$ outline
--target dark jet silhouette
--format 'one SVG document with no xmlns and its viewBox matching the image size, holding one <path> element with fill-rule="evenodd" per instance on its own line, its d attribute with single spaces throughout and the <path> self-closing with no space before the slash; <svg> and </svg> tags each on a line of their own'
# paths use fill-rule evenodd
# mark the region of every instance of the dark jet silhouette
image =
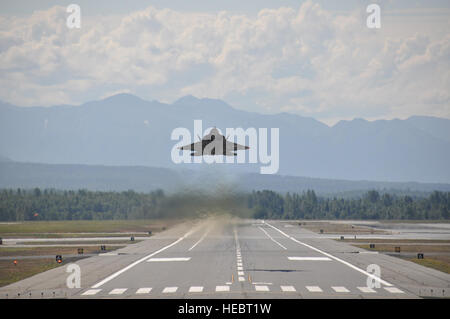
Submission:
<svg viewBox="0 0 450 319">
<path fill-rule="evenodd" d="M 234 143 L 229 141 L 214 127 L 209 134 L 205 135 L 200 141 L 184 146 L 178 148 L 182 150 L 187 150 L 194 151 L 190 156 L 216 155 L 235 156 L 238 154 L 233 151 L 241 150 L 245 150 L 250 148 L 249 147 Z"/>
</svg>

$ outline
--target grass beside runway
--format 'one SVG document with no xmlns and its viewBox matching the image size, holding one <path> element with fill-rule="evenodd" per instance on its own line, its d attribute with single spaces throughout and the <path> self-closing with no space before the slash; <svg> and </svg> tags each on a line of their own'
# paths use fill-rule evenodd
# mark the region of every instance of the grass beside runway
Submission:
<svg viewBox="0 0 450 319">
<path fill-rule="evenodd" d="M 0 260 L 0 287 L 8 285 L 15 282 L 45 271 L 58 267 L 61 264 L 56 263 L 55 259 L 26 259 L 17 261 L 19 262 L 15 266 L 11 260 Z"/>
<path fill-rule="evenodd" d="M 395 247 L 400 247 L 400 252 L 424 253 L 431 252 L 435 253 L 437 252 L 446 253 L 450 253 L 450 245 L 441 245 L 437 244 L 431 245 L 422 245 L 419 243 L 414 244 L 402 245 L 399 243 L 394 244 L 390 243 L 391 244 L 385 244 L 379 243 L 375 244 L 375 248 L 371 249 L 369 244 L 359 245 L 361 244 L 352 245 L 354 246 L 368 250 L 374 251 L 385 252 L 390 252 L 395 253 Z"/>
<path fill-rule="evenodd" d="M 327 221 L 298 221 L 294 225 L 305 228 L 316 233 L 331 234 L 349 234 L 353 235 L 374 234 L 390 234 L 387 232 L 382 230 L 378 230 L 371 227 L 347 224 L 348 223 L 335 223 Z"/>
<path fill-rule="evenodd" d="M 389 255 L 404 259 L 431 268 L 450 274 L 450 245 L 439 245 L 440 242 L 433 241 L 433 244 L 426 240 L 412 240 L 400 242 L 393 244 L 391 239 L 380 239 L 376 241 L 375 248 L 370 248 L 369 244 L 365 244 L 349 243 L 354 246 L 360 248 L 370 251 L 377 251 L 383 253 L 389 253 Z M 424 253 L 424 259 L 417 259 L 417 253 Z M 396 254 L 395 251 L 395 247 L 400 247 L 400 253 Z M 401 255 L 405 253 L 408 255 L 414 254 L 414 256 L 409 256 Z M 444 240 L 442 242 L 448 243 L 450 241 Z M 365 241 L 369 241 L 366 238 Z"/>
<path fill-rule="evenodd" d="M 167 220 L 161 219 L 159 220 L 92 220 L 62 221 L 30 221 L 14 223 L 0 223 L 0 238 L 75 238 L 106 237 L 118 237 L 117 240 L 107 241 L 95 240 L 81 241 L 73 240 L 61 242 L 56 241 L 26 242 L 20 244 L 39 245 L 60 245 L 45 247 L 19 247 L 0 245 L 0 257 L 17 257 L 18 264 L 14 265 L 13 260 L 0 260 L 0 286 L 4 286 L 58 266 L 54 257 L 49 259 L 45 256 L 63 255 L 63 264 L 82 258 L 84 255 L 78 255 L 78 248 L 83 248 L 85 254 L 92 254 L 103 253 L 118 249 L 139 241 L 130 241 L 131 233 L 135 236 L 149 236 L 148 232 L 157 233 L 183 221 L 179 219 L 173 219 Z M 64 246 L 66 244 L 76 244 L 75 248 Z M 106 245 L 106 251 L 101 251 L 100 245 Z M 76 257 L 64 258 L 65 255 L 77 255 Z M 32 255 L 40 258 L 27 259 Z M 89 244 L 94 244 L 97 246 L 84 246 Z M 21 259 L 20 255 L 28 258 Z M 121 246 L 109 246 L 113 244 Z"/>
<path fill-rule="evenodd" d="M 78 248 L 82 248 L 84 254 L 103 253 L 108 252 L 125 247 L 126 246 L 119 246 L 109 247 L 106 243 L 106 251 L 101 251 L 100 246 L 85 246 L 81 245 L 78 247 L 29 247 L 0 247 L 0 257 L 28 256 L 63 255 L 61 256 L 67 255 L 78 254 Z M 0 277 L 1 275 L 1 269 L 0 271 Z"/>
<path fill-rule="evenodd" d="M 23 247 L 0 247 L 0 257 L 12 257 L 17 256 L 17 263 L 15 266 L 13 260 L 0 260 L 0 287 L 7 285 L 34 275 L 74 261 L 84 257 L 84 254 L 93 254 L 110 252 L 117 249 L 125 247 L 126 246 L 119 246 L 109 247 L 106 244 L 106 251 L 101 251 L 100 246 L 96 247 L 90 246 L 84 246 L 80 245 L 79 247 Z M 26 258 L 21 258 L 18 256 L 46 256 L 48 255 L 54 255 L 55 257 L 51 258 L 34 258 L 30 259 Z M 83 254 L 78 255 L 80 257 L 75 257 L 65 258 L 66 255 L 77 255 L 78 253 L 78 248 L 83 248 Z M 56 255 L 62 255 L 63 263 L 59 265 L 55 260 Z"/>
<path fill-rule="evenodd" d="M 161 231 L 183 221 L 179 219 L 160 219 L 158 220 L 81 220 L 59 221 L 29 221 L 13 223 L 0 223 L 0 237 L 6 238 L 23 237 L 28 236 L 36 238 L 56 238 L 73 237 L 77 233 L 91 233 L 90 236 L 97 236 L 98 233 L 117 233 L 117 235 L 124 233 L 143 232 L 148 234 L 149 230 L 153 233 Z M 88 234 L 80 234 L 79 237 L 86 237 Z M 112 236 L 110 234 L 105 236 Z"/>
<path fill-rule="evenodd" d="M 410 258 L 404 258 L 406 259 L 426 267 L 432 268 L 446 273 L 450 274 L 450 256 L 446 255 L 439 255 L 435 256 L 425 257 L 424 259 Z"/>
<path fill-rule="evenodd" d="M 87 240 L 79 241 L 73 240 L 75 241 L 32 241 L 26 242 L 26 241 L 18 243 L 21 245 L 71 245 L 76 244 L 80 245 L 91 244 L 104 245 L 113 244 L 117 245 L 118 244 L 132 244 L 140 242 L 142 240 L 136 240 L 132 241 L 129 239 L 125 240 L 102 240 L 104 241 L 98 240 L 93 241 Z"/>
</svg>

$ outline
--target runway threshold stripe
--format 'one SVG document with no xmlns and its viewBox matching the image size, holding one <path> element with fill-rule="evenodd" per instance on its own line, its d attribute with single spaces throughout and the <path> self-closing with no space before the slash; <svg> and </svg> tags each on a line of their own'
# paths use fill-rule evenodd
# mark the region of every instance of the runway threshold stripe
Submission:
<svg viewBox="0 0 450 319">
<path fill-rule="evenodd" d="M 391 293 L 404 293 L 403 291 L 395 287 L 384 287 L 384 289 Z"/>
<path fill-rule="evenodd" d="M 296 291 L 295 287 L 291 286 L 281 286 L 281 290 L 284 292 L 296 292 Z"/>
<path fill-rule="evenodd" d="M 92 289 L 88 290 L 81 294 L 84 295 L 94 295 L 101 291 L 101 289 Z"/>
<path fill-rule="evenodd" d="M 297 243 L 309 248 L 320 253 L 337 261 L 359 272 L 364 274 L 364 275 L 373 279 L 377 281 L 386 286 L 390 287 L 394 286 L 392 284 L 372 274 L 357 267 L 350 263 L 332 255 L 312 246 L 308 244 L 304 243 L 289 235 L 285 233 L 276 227 L 266 222 L 264 223 L 276 230 L 282 234 L 286 237 Z"/>
<path fill-rule="evenodd" d="M 128 288 L 117 288 L 112 290 L 108 293 L 111 295 L 120 295 L 124 293 L 127 289 Z"/>
<path fill-rule="evenodd" d="M 342 293 L 346 293 L 351 292 L 348 289 L 342 286 L 335 286 L 331 288 L 336 292 Z"/>
<path fill-rule="evenodd" d="M 227 292 L 231 289 L 230 288 L 229 286 L 216 286 L 216 292 Z"/>
<path fill-rule="evenodd" d="M 357 287 L 361 292 L 366 293 L 375 293 L 377 292 L 373 289 L 368 287 Z"/>
<path fill-rule="evenodd" d="M 152 288 L 139 288 L 136 292 L 136 294 L 147 294 L 151 292 Z"/>
<path fill-rule="evenodd" d="M 256 291 L 260 291 L 267 292 L 269 291 L 269 287 L 265 285 L 256 285 L 255 288 Z"/>
<path fill-rule="evenodd" d="M 108 282 L 128 270 L 142 262 L 169 248 L 175 245 L 184 239 L 188 236 L 193 232 L 193 228 L 191 230 L 177 240 L 170 244 L 136 261 L 120 270 L 109 276 L 104 279 L 91 287 L 92 288 L 97 288 Z"/>
<path fill-rule="evenodd" d="M 296 261 L 331 261 L 331 259 L 327 257 L 288 257 L 289 260 Z"/>
<path fill-rule="evenodd" d="M 190 286 L 189 292 L 203 292 L 204 287 L 200 286 L 192 286 L 191 288 Z"/>
<path fill-rule="evenodd" d="M 306 286 L 306 289 L 311 292 L 322 292 L 322 289 L 318 286 Z"/>
<path fill-rule="evenodd" d="M 161 292 L 164 293 L 175 293 L 178 289 L 178 287 L 167 287 Z"/>
</svg>

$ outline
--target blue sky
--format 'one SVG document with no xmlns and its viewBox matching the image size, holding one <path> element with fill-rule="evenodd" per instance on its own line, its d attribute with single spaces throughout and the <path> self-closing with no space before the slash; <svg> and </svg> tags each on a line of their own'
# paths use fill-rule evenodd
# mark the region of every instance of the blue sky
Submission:
<svg viewBox="0 0 450 319">
<path fill-rule="evenodd" d="M 223 99 L 237 108 L 264 113 L 288 112 L 316 118 L 330 124 L 342 119 L 362 118 L 375 119 L 405 118 L 412 115 L 428 115 L 450 118 L 450 34 L 450 3 L 446 1 L 378 1 L 381 8 L 381 29 L 373 30 L 366 27 L 366 7 L 372 1 L 295 1 L 289 0 L 229 1 L 103 1 L 16 1 L 0 2 L 0 100 L 23 106 L 37 105 L 78 104 L 122 92 L 133 93 L 145 99 L 171 102 L 185 95 Z M 65 25 L 67 14 L 64 9 L 71 3 L 80 4 L 82 14 L 82 28 L 69 30 Z"/>
</svg>

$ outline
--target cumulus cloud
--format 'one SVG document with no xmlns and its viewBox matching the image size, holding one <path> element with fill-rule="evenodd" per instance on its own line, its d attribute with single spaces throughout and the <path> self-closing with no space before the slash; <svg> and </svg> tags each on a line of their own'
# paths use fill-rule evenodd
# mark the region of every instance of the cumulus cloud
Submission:
<svg viewBox="0 0 450 319">
<path fill-rule="evenodd" d="M 371 30 L 365 27 L 366 15 L 364 6 L 346 14 L 329 11 L 310 1 L 306 1 L 298 8 L 263 9 L 255 16 L 224 12 L 194 13 L 149 7 L 144 10 L 121 16 L 84 17 L 81 29 L 68 29 L 65 24 L 67 14 L 64 7 L 55 7 L 23 17 L 0 17 L 0 99 L 20 105 L 49 105 L 65 103 L 78 103 L 107 96 L 114 92 L 133 92 L 144 98 L 171 101 L 189 93 L 199 97 L 222 98 L 242 109 L 267 112 L 287 111 L 320 118 L 377 117 L 403 117 L 415 114 L 425 114 L 450 117 L 449 94 L 450 35 L 436 37 L 418 27 L 399 37 L 385 29 L 394 26 L 384 22 L 381 30 Z M 442 28 L 448 28 L 450 23 L 444 19 Z"/>
</svg>

